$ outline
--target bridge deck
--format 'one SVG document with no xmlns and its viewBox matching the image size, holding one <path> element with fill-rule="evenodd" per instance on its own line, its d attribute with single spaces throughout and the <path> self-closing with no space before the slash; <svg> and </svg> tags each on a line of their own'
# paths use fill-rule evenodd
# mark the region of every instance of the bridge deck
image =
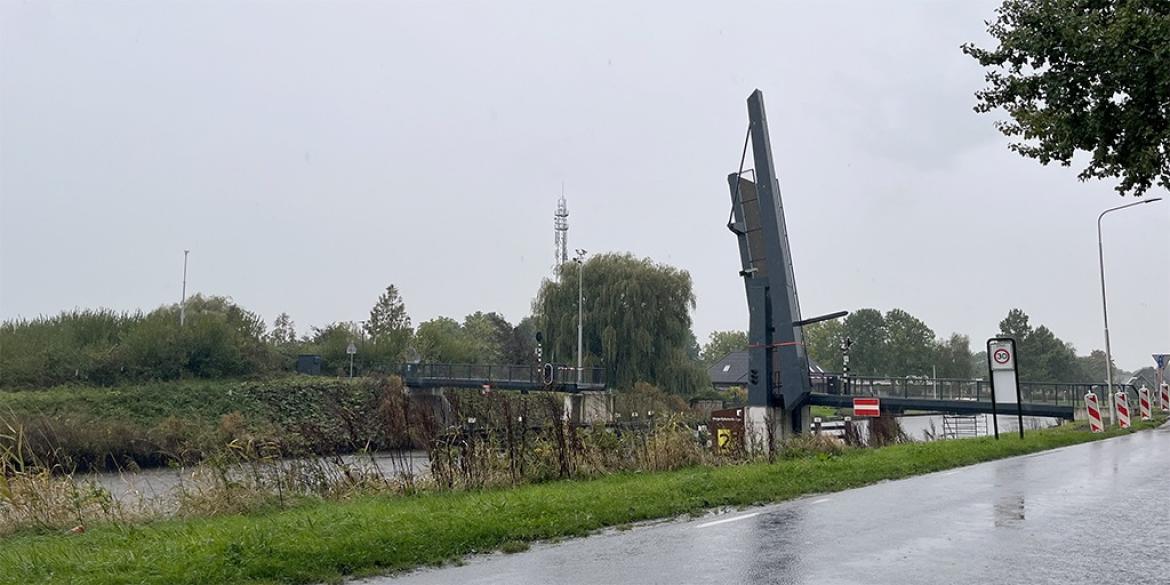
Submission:
<svg viewBox="0 0 1170 585">
<path fill-rule="evenodd" d="M 405 386 L 416 388 L 479 388 L 490 386 L 495 389 L 528 391 L 545 390 L 570 393 L 605 389 L 604 372 L 602 368 L 582 368 L 579 377 L 576 367 L 554 366 L 552 380 L 546 380 L 543 367 L 524 365 L 448 364 L 405 364 L 401 370 Z"/>
<path fill-rule="evenodd" d="M 965 400 L 943 400 L 931 398 L 910 398 L 891 396 L 881 396 L 881 410 L 894 410 L 901 411 L 912 410 L 933 411 L 960 414 L 977 414 L 982 413 L 991 414 L 993 410 L 990 401 Z M 1040 403 L 1021 403 L 1021 410 L 1024 415 L 1061 418 L 1071 420 L 1074 416 L 1074 407 Z M 852 407 L 853 395 L 834 395 L 814 393 L 809 395 L 809 404 L 845 408 Z M 1001 404 L 998 408 L 1000 414 L 1016 414 L 1016 408 Z"/>
<path fill-rule="evenodd" d="M 835 374 L 820 374 L 813 377 L 813 390 L 808 399 L 810 404 L 837 407 L 851 407 L 853 397 L 875 396 L 881 398 L 882 408 L 894 410 L 921 410 L 965 414 L 992 413 L 990 385 L 986 380 L 852 377 L 847 388 L 843 383 L 843 377 Z M 1047 416 L 1072 419 L 1077 408 L 1082 408 L 1085 393 L 1095 392 L 1102 403 L 1107 403 L 1103 384 L 1021 382 L 1020 389 L 1023 414 L 1031 416 Z M 1132 404 L 1136 404 L 1137 390 L 1131 385 L 1117 384 L 1114 390 L 1128 392 Z M 1009 406 L 999 409 L 1007 414 L 1015 414 L 1015 408 Z"/>
</svg>

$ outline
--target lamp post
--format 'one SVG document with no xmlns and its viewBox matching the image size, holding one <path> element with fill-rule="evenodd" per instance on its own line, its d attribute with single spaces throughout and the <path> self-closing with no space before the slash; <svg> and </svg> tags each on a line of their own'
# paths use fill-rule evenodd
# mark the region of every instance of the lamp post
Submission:
<svg viewBox="0 0 1170 585">
<path fill-rule="evenodd" d="M 1104 211 L 1099 215 L 1097 223 L 1100 277 L 1105 344 L 1107 379 L 1107 390 L 1110 406 L 1110 426 L 1116 421 L 1116 402 L 1113 384 L 1113 372 L 1108 322 L 1105 277 L 1103 258 L 1102 229 L 1102 220 L 1105 215 L 1111 212 L 1161 200 L 1161 197 L 1155 197 L 1111 208 Z"/>
<path fill-rule="evenodd" d="M 578 298 L 578 316 L 577 339 L 577 383 L 579 387 L 582 384 L 583 378 L 583 263 L 586 256 L 586 250 L 577 248 L 574 260 L 578 266 L 579 293 Z"/>
<path fill-rule="evenodd" d="M 185 294 L 187 275 L 187 270 L 189 250 L 184 250 L 183 274 L 181 299 L 180 308 L 180 327 L 185 326 Z"/>
</svg>

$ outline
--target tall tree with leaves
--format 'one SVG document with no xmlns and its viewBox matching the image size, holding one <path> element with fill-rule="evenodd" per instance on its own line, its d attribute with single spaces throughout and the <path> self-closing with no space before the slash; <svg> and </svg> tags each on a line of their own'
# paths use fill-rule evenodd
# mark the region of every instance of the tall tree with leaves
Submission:
<svg viewBox="0 0 1170 585">
<path fill-rule="evenodd" d="M 852 340 L 850 351 L 850 366 L 852 374 L 875 376 L 898 375 L 898 373 L 891 372 L 887 364 L 887 339 L 884 317 L 880 311 L 870 308 L 866 308 L 855 311 L 845 318 L 842 327 L 842 335 Z"/>
<path fill-rule="evenodd" d="M 887 375 L 902 376 L 932 376 L 934 361 L 935 334 L 924 322 L 901 309 L 894 309 L 887 312 L 884 318 L 884 326 L 886 334 L 886 350 L 885 366 Z"/>
<path fill-rule="evenodd" d="M 690 311 L 696 305 L 690 275 L 684 271 L 627 254 L 605 254 L 592 257 L 585 264 L 567 263 L 560 267 L 557 280 L 544 280 L 532 306 L 543 333 L 546 360 L 576 364 L 578 301 L 578 270 L 582 270 L 584 293 L 583 320 L 584 364 L 604 368 L 609 386 L 625 389 L 632 388 L 636 382 L 644 381 L 676 393 L 691 394 L 709 385 L 703 367 L 689 357 L 692 337 Z"/>
<path fill-rule="evenodd" d="M 942 378 L 965 379 L 972 378 L 975 371 L 973 367 L 973 355 L 970 348 L 970 340 L 968 336 L 954 333 L 948 339 L 937 341 L 935 349 L 935 361 L 937 377 Z"/>
<path fill-rule="evenodd" d="M 976 93 L 978 113 L 1004 109 L 1011 119 L 995 124 L 1002 133 L 1014 140 L 1010 149 L 1046 165 L 1054 161 L 1069 167 L 1078 153 L 1088 154 L 1088 165 L 1079 173 L 1079 179 L 1119 177 L 1119 193 L 1141 195 L 1156 184 L 1170 190 L 1170 2 L 1163 0 L 1006 0 L 987 29 L 998 45 L 990 50 L 967 43 L 961 49 L 986 68 L 987 87 Z"/>
<path fill-rule="evenodd" d="M 1051 330 L 1044 326 L 1033 328 L 1026 313 L 1014 307 L 1000 323 L 1000 335 L 1014 338 L 1017 346 L 1019 376 L 1021 380 L 1040 382 L 1074 382 L 1079 380 L 1081 370 L 1077 360 L 1074 348 L 1069 344 L 1059 339 Z"/>
<path fill-rule="evenodd" d="M 387 362 L 387 364 L 401 360 L 404 352 L 410 342 L 413 332 L 410 319 L 403 301 L 394 285 L 389 285 L 379 297 L 375 305 L 371 308 L 368 319 L 364 325 L 364 329 L 373 345 L 372 349 L 376 355 L 375 360 Z"/>
<path fill-rule="evenodd" d="M 288 346 L 296 341 L 295 323 L 287 313 L 283 312 L 273 321 L 273 327 L 268 336 L 269 341 L 274 345 L 278 347 Z"/>
<path fill-rule="evenodd" d="M 844 336 L 844 323 L 840 320 L 835 319 L 816 323 L 804 327 L 804 336 L 806 351 L 810 359 L 826 371 L 831 372 L 843 372 L 843 357 L 841 346 Z"/>
<path fill-rule="evenodd" d="M 705 367 L 710 367 L 728 354 L 737 351 L 745 350 L 748 345 L 748 338 L 746 332 L 738 330 L 729 330 L 727 331 L 714 331 L 710 333 L 707 343 L 702 347 L 699 357 Z"/>
<path fill-rule="evenodd" d="M 485 313 L 479 311 L 466 316 L 462 327 L 470 342 L 474 345 L 478 363 L 503 363 L 506 346 L 512 336 L 513 327 L 504 317 L 495 312 Z"/>
<path fill-rule="evenodd" d="M 510 364 L 536 364 L 536 336 L 537 328 L 535 320 L 531 315 L 523 319 L 513 328 L 503 349 L 503 363 Z"/>
<path fill-rule="evenodd" d="M 423 361 L 435 363 L 480 363 L 483 356 L 480 346 L 466 331 L 460 323 L 448 317 L 439 317 L 419 324 L 414 340 L 415 347 Z"/>
</svg>

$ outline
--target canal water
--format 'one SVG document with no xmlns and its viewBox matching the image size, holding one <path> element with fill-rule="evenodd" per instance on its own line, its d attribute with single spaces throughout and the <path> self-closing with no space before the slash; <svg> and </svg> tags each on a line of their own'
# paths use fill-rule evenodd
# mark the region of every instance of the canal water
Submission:
<svg viewBox="0 0 1170 585">
<path fill-rule="evenodd" d="M 84 477 L 108 491 L 116 501 L 142 509 L 151 509 L 164 512 L 173 511 L 183 490 L 197 490 L 201 484 L 195 468 L 157 468 L 122 472 L 95 473 Z M 266 473 L 273 473 L 316 464 L 333 471 L 349 468 L 367 475 L 380 475 L 387 478 L 401 477 L 407 470 L 416 477 L 426 473 L 429 464 L 425 451 L 413 450 L 409 451 L 343 456 L 335 458 L 295 459 L 281 461 L 279 466 L 266 466 Z M 993 432 L 992 415 L 976 415 L 972 417 L 947 417 L 932 414 L 897 417 L 908 438 L 921 441 L 989 435 Z M 1025 430 L 1059 425 L 1059 419 L 1040 417 L 1024 417 Z M 1017 417 L 1001 415 L 999 419 L 1000 434 L 1018 432 Z M 229 476 L 242 477 L 254 470 L 240 466 L 229 468 Z M 867 435 L 867 419 L 854 419 L 863 437 Z"/>
<path fill-rule="evenodd" d="M 165 512 L 174 510 L 183 491 L 198 490 L 202 480 L 198 474 L 208 472 L 197 468 L 155 468 L 131 471 L 94 473 L 78 478 L 83 482 L 92 482 L 108 491 L 116 501 L 139 508 Z M 338 473 L 345 469 L 367 476 L 400 477 L 408 472 L 416 476 L 427 473 L 428 461 L 425 451 L 412 450 L 369 454 L 282 460 L 276 465 L 266 464 L 257 468 L 267 475 L 301 469 L 305 472 L 321 471 Z M 232 465 L 226 470 L 230 478 L 243 479 L 257 470 L 241 465 Z"/>
</svg>

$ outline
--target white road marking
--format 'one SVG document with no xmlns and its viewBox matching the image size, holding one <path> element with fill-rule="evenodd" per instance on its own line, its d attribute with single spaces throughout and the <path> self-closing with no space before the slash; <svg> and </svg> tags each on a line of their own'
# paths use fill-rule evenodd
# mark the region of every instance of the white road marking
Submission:
<svg viewBox="0 0 1170 585">
<path fill-rule="evenodd" d="M 751 518 L 759 515 L 761 513 L 757 512 L 735 517 L 718 520 L 698 525 L 696 528 L 704 528 L 717 525 Z"/>
<path fill-rule="evenodd" d="M 830 501 L 830 498 L 823 498 L 812 502 L 813 505 L 828 502 Z"/>
</svg>

